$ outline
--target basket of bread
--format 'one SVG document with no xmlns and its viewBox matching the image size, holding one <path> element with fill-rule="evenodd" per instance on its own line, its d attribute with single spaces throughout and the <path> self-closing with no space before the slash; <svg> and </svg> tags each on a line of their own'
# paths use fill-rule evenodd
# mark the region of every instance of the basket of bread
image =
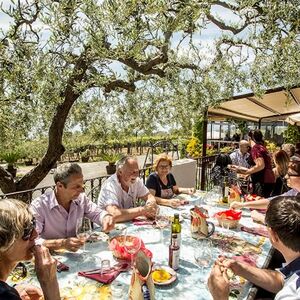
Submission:
<svg viewBox="0 0 300 300">
<path fill-rule="evenodd" d="M 229 209 L 231 210 L 220 211 L 213 216 L 217 219 L 220 226 L 228 228 L 237 228 L 238 225 L 241 218 L 242 212 L 240 211 L 233 210 Z"/>
</svg>

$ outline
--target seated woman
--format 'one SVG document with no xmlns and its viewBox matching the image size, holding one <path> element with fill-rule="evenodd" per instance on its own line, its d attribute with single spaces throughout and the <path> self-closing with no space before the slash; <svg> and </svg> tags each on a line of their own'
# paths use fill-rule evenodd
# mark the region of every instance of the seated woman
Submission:
<svg viewBox="0 0 300 300">
<path fill-rule="evenodd" d="M 158 204 L 168 206 L 175 208 L 185 203 L 185 201 L 180 199 L 172 198 L 175 194 L 183 193 L 188 194 L 193 194 L 196 190 L 193 188 L 182 188 L 177 186 L 174 176 L 170 172 L 172 165 L 172 159 L 165 154 L 160 154 L 155 160 L 153 165 L 154 173 L 151 173 L 146 182 L 146 185 L 152 195 L 154 195 Z"/>
<path fill-rule="evenodd" d="M 26 203 L 16 200 L 10 199 L 0 200 L 0 299 L 10 300 L 33 299 L 41 299 L 41 297 L 46 300 L 60 300 L 59 289 L 56 274 L 56 262 L 51 256 L 48 249 L 42 246 L 35 245 L 35 241 L 37 234 L 35 227 L 35 221 Z M 15 288 L 8 285 L 6 281 L 9 275 L 20 261 L 30 260 L 34 257 L 36 274 L 41 286 L 42 290 L 31 285 L 25 284 L 16 285 Z"/>
</svg>

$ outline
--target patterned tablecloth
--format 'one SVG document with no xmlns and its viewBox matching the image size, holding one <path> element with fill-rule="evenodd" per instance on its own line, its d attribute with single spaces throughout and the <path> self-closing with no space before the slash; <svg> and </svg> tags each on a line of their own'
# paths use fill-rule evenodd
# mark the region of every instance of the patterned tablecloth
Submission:
<svg viewBox="0 0 300 300">
<path fill-rule="evenodd" d="M 128 292 L 131 275 L 131 271 L 122 273 L 115 279 L 111 285 L 103 285 L 92 280 L 77 275 L 78 271 L 90 270 L 99 267 L 101 260 L 105 259 L 109 259 L 112 265 L 116 263 L 111 251 L 109 251 L 107 242 L 103 241 L 86 244 L 86 252 L 85 256 L 80 249 L 77 253 L 66 252 L 62 252 L 55 255 L 58 260 L 69 266 L 69 271 L 65 271 L 58 274 L 59 283 L 61 290 L 62 299 L 128 299 Z M 188 205 L 179 210 L 163 207 L 164 212 L 172 216 L 174 212 L 178 212 L 184 217 L 182 221 L 182 237 L 180 263 L 180 267 L 177 271 L 177 280 L 171 284 L 166 286 L 156 286 L 155 298 L 159 300 L 176 299 L 180 299 L 199 300 L 203 299 L 207 300 L 212 298 L 207 288 L 207 284 L 199 282 L 208 277 L 210 270 L 202 273 L 195 263 L 194 254 L 195 249 L 201 247 L 201 240 L 196 240 L 191 237 L 190 230 L 189 210 L 194 206 Z M 268 265 L 272 252 L 272 248 L 268 239 L 264 237 L 241 231 L 240 226 L 255 227 L 259 226 L 252 222 L 249 211 L 244 210 L 239 227 L 231 231 L 235 234 L 228 236 L 228 230 L 220 228 L 217 224 L 216 220 L 212 219 L 216 226 L 216 231 L 211 237 L 214 247 L 212 264 L 219 255 L 243 255 L 248 254 L 246 258 L 256 262 L 258 267 L 264 267 Z M 142 238 L 147 248 L 153 252 L 153 262 L 164 265 L 168 265 L 168 247 L 170 240 L 170 228 L 163 229 L 163 240 L 161 241 L 160 231 L 150 225 L 138 226 L 129 223 L 117 225 L 117 229 L 110 233 L 111 237 L 117 235 L 122 234 L 122 229 L 127 226 L 137 230 Z M 238 291 L 238 296 L 232 295 L 229 299 L 253 299 L 256 291 L 250 283 L 238 277 L 232 279 L 232 288 Z M 28 276 L 22 280 L 35 284 L 37 284 L 32 265 L 27 263 Z M 225 207 L 216 206 L 208 209 L 211 216 L 217 211 L 227 209 Z"/>
</svg>

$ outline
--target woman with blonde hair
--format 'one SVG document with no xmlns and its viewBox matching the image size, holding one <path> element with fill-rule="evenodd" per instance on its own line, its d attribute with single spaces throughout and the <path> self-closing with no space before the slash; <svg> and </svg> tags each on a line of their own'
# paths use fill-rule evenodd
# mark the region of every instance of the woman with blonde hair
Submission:
<svg viewBox="0 0 300 300">
<path fill-rule="evenodd" d="M 173 198 L 175 194 L 181 194 L 179 193 L 189 194 L 193 194 L 196 190 L 193 188 L 186 188 L 178 187 L 175 180 L 174 176 L 170 173 L 172 166 L 172 159 L 166 154 L 159 154 L 154 162 L 153 167 L 155 172 L 151 173 L 146 182 L 146 185 L 152 195 L 154 195 L 158 204 L 168 206 L 175 208 L 181 205 L 185 204 L 186 201 L 184 200 Z"/>
<path fill-rule="evenodd" d="M 287 153 L 283 150 L 279 150 L 273 153 L 273 160 L 275 165 L 275 169 L 274 167 L 273 170 L 275 176 L 275 180 L 276 180 L 274 188 L 271 195 L 272 196 L 280 195 L 285 192 L 289 190 L 288 189 L 286 182 L 285 175 L 287 174 L 289 162 L 289 157 Z"/>
<path fill-rule="evenodd" d="M 0 200 L 0 299 L 10 300 L 31 299 L 39 299 L 42 297 L 46 300 L 60 300 L 59 289 L 56 274 L 56 262 L 51 256 L 48 249 L 42 246 L 35 245 L 35 240 L 38 236 L 35 227 L 35 220 L 28 207 L 24 202 L 12 199 Z M 21 284 L 14 287 L 9 286 L 6 282 L 7 278 L 20 261 L 30 260 L 35 257 L 35 269 L 37 277 L 40 283 L 41 289 L 28 284 Z"/>
</svg>

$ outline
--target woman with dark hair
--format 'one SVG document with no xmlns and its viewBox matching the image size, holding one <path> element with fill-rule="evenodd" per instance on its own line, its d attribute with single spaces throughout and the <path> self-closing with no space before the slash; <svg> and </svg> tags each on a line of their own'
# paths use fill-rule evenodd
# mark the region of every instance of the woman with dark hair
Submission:
<svg viewBox="0 0 300 300">
<path fill-rule="evenodd" d="M 275 177 L 272 168 L 272 164 L 270 155 L 264 144 L 263 136 L 260 130 L 256 130 L 249 133 L 249 142 L 251 146 L 251 150 L 250 154 L 253 161 L 253 166 L 248 169 L 237 169 L 237 171 L 245 175 L 251 175 L 252 182 L 253 186 L 253 193 L 257 195 L 265 197 L 265 198 L 270 196 L 275 184 Z"/>
<path fill-rule="evenodd" d="M 212 169 L 211 174 L 211 178 L 214 185 L 218 185 L 221 186 L 224 182 L 224 178 L 228 176 L 228 181 L 230 184 L 234 183 L 235 179 L 235 174 L 231 171 L 229 170 L 228 165 L 231 165 L 232 163 L 230 156 L 227 154 L 219 154 L 216 159 L 215 165 Z"/>
</svg>

